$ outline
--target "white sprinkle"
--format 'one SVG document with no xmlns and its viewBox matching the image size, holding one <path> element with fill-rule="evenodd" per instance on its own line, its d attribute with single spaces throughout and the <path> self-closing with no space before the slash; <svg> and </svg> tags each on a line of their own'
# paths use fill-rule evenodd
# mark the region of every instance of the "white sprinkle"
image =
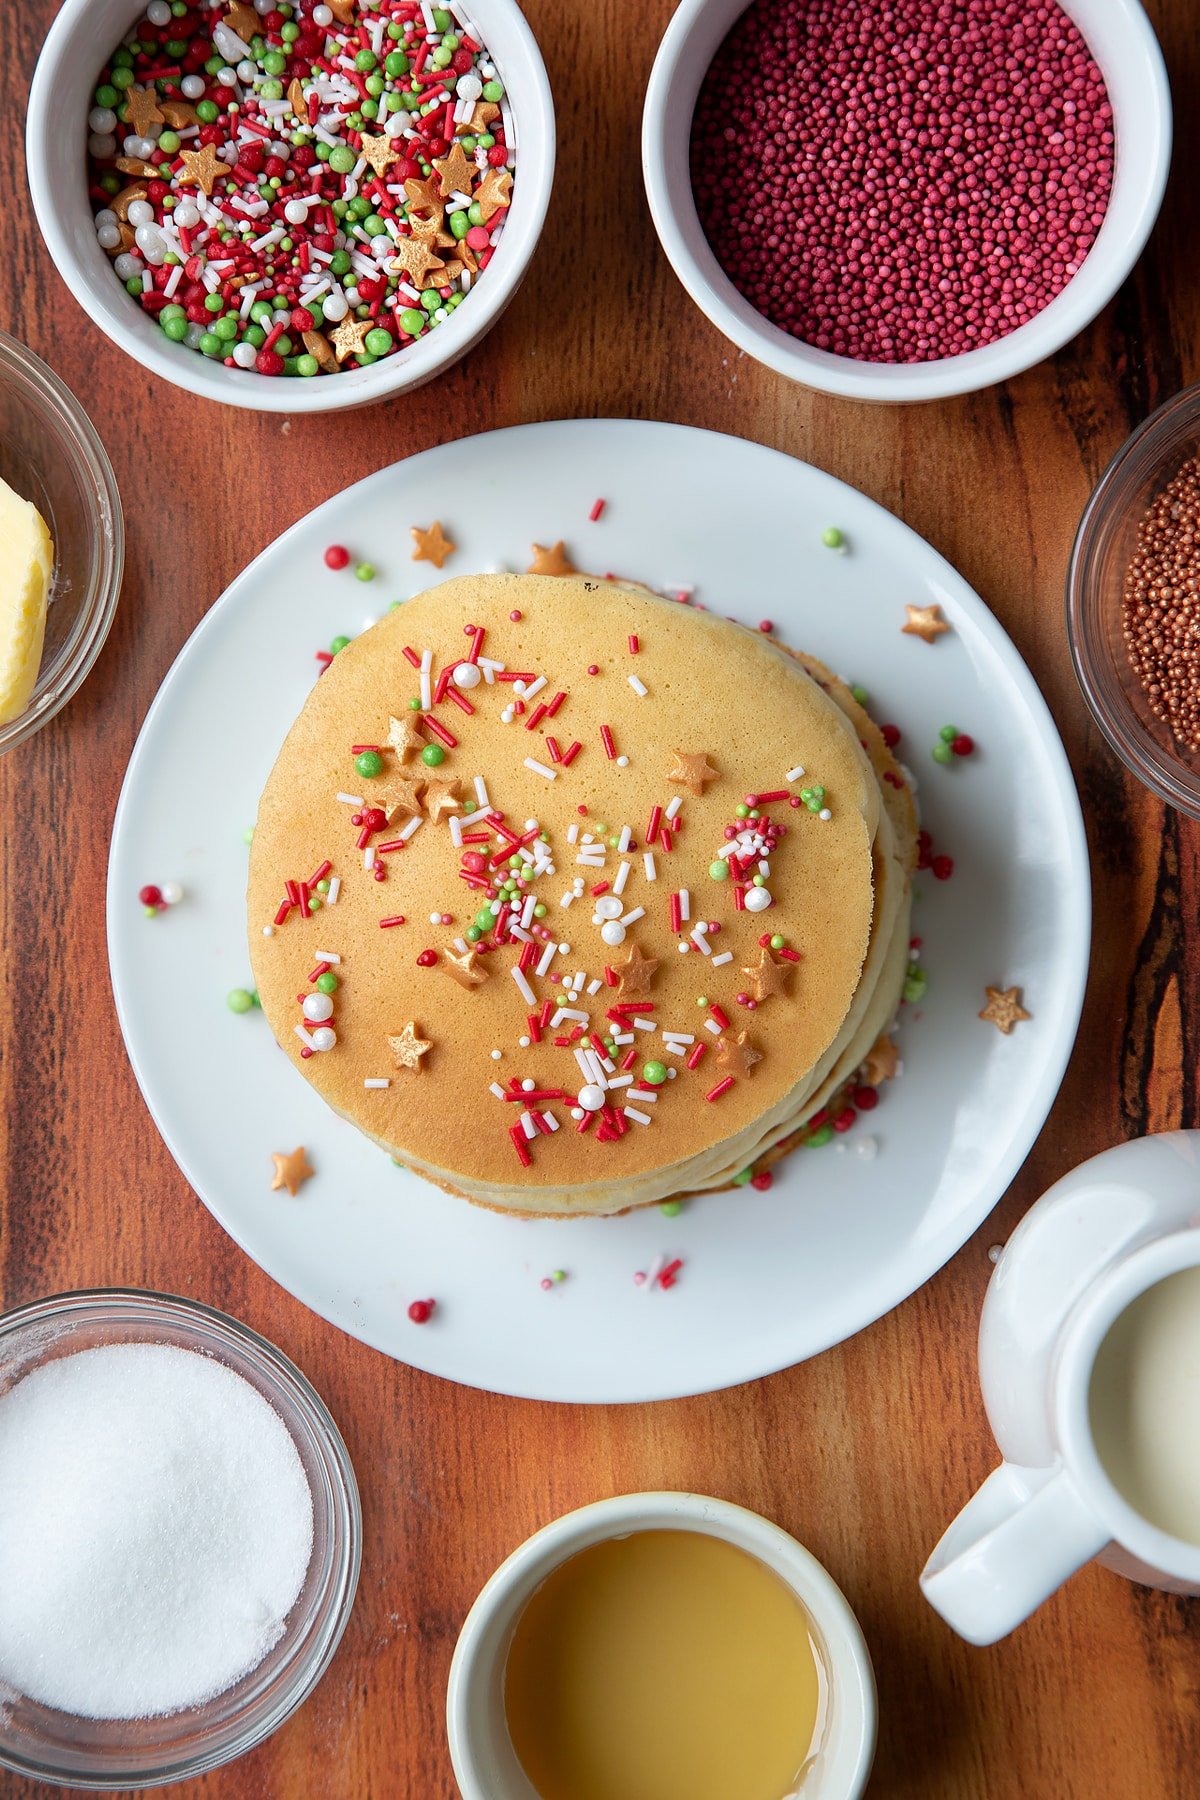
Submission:
<svg viewBox="0 0 1200 1800">
<path fill-rule="evenodd" d="M 504 671 L 506 665 L 480 655 L 477 665 L 484 671 L 485 684 L 494 685 L 496 673 Z M 476 781 L 477 787 L 482 779 L 477 777 Z M 486 800 L 483 804 L 487 804 Z"/>
<path fill-rule="evenodd" d="M 543 1110 L 540 1115 L 542 1119 L 546 1124 L 551 1132 L 559 1130 L 559 1122 L 555 1116 L 547 1110 Z"/>
<path fill-rule="evenodd" d="M 715 1020 L 709 1019 L 704 1021 L 705 1028 L 715 1036 L 719 1036 L 722 1029 Z"/>
<path fill-rule="evenodd" d="M 399 838 L 403 841 L 408 841 L 422 825 L 424 821 L 420 816 L 413 816 L 399 832 Z"/>
<path fill-rule="evenodd" d="M 474 777 L 474 787 L 479 805 L 484 809 L 490 811 L 490 804 L 483 776 Z"/>
<path fill-rule="evenodd" d="M 352 806 L 360 809 L 365 803 L 362 797 L 356 796 L 343 792 L 339 792 L 334 796 L 338 801 Z"/>
<path fill-rule="evenodd" d="M 631 869 L 631 864 L 624 861 L 620 865 L 619 869 L 612 885 L 612 891 L 614 895 L 620 895 L 623 891 Z"/>
<path fill-rule="evenodd" d="M 790 783 L 804 776 L 805 770 L 803 766 L 798 765 L 787 772 L 785 780 Z"/>
<path fill-rule="evenodd" d="M 666 1264 L 666 1256 L 658 1255 L 645 1273 L 645 1282 L 644 1291 L 653 1291 L 657 1283 L 658 1277 Z"/>
<path fill-rule="evenodd" d="M 365 1078 L 363 1082 L 364 1089 L 386 1089 L 390 1087 L 390 1078 Z"/>
<path fill-rule="evenodd" d="M 855 1148 L 857 1155 L 862 1159 L 868 1161 L 874 1160 L 878 1151 L 878 1140 L 871 1134 L 858 1139 Z"/>
<path fill-rule="evenodd" d="M 432 691 L 430 677 L 432 662 L 432 652 L 427 649 L 422 652 L 420 668 L 420 694 L 422 711 L 429 712 L 432 702 Z"/>
<path fill-rule="evenodd" d="M 645 878 L 649 881 L 656 880 L 657 876 L 656 866 L 654 857 L 651 852 L 646 852 L 643 858 Z"/>
<path fill-rule="evenodd" d="M 698 925 L 691 935 L 691 940 L 704 955 L 711 955 L 711 950 L 707 940 L 706 932 Z"/>
<path fill-rule="evenodd" d="M 520 1123 L 527 1140 L 532 1140 L 537 1134 L 537 1128 L 530 1112 L 526 1109 L 520 1116 Z"/>
<path fill-rule="evenodd" d="M 519 966 L 514 964 L 510 969 L 510 973 L 522 996 L 531 1007 L 536 1005 L 536 997 Z"/>
<path fill-rule="evenodd" d="M 339 893 L 341 884 L 341 878 L 337 876 L 331 876 L 329 880 L 329 885 L 328 892 L 326 896 L 326 905 L 333 905 L 337 903 Z"/>
<path fill-rule="evenodd" d="M 552 942 L 547 944 L 536 966 L 535 973 L 539 976 L 544 976 L 550 968 L 556 953 L 557 946 Z"/>
<path fill-rule="evenodd" d="M 637 921 L 645 916 L 645 909 L 640 906 L 623 914 L 620 921 L 622 925 L 627 926 Z"/>
<path fill-rule="evenodd" d="M 624 1117 L 646 1126 L 652 1122 L 651 1115 L 642 1112 L 635 1108 L 626 1106 L 622 1109 Z"/>
<path fill-rule="evenodd" d="M 469 947 L 466 941 L 460 936 L 454 940 L 454 947 L 459 953 L 464 955 L 469 954 Z M 430 915 L 430 922 L 437 925 L 441 920 L 441 914 L 435 913 Z"/>
<path fill-rule="evenodd" d="M 683 803 L 682 796 L 675 796 L 668 804 L 665 810 L 665 817 L 670 820 L 673 820 L 679 812 Z"/>
<path fill-rule="evenodd" d="M 683 921 L 690 921 L 690 892 L 686 888 L 680 890 L 679 894 L 680 906 L 680 916 Z"/>
<path fill-rule="evenodd" d="M 629 765 L 629 759 L 627 755 L 621 754 L 616 759 L 616 766 L 623 769 Z"/>
<path fill-rule="evenodd" d="M 818 815 L 820 820 L 827 822 L 832 818 L 831 810 L 827 808 L 822 808 Z"/>
<path fill-rule="evenodd" d="M 713 957 L 711 966 L 714 968 L 724 965 L 733 959 L 733 952 L 727 951 Z"/>
<path fill-rule="evenodd" d="M 622 827 L 619 837 L 617 848 L 619 854 L 624 855 L 628 849 L 632 836 L 631 828 L 627 824 Z"/>
<path fill-rule="evenodd" d="M 613 1075 L 608 1082 L 609 1089 L 613 1089 L 631 1086 L 635 1077 L 630 1074 Z"/>
<path fill-rule="evenodd" d="M 269 924 L 262 927 L 262 935 L 265 937 L 272 937 L 274 934 L 274 926 Z"/>
<path fill-rule="evenodd" d="M 560 1006 L 553 1014 L 551 1020 L 551 1029 L 557 1029 L 564 1020 L 568 1020 L 584 1024 L 589 1023 L 589 1014 L 585 1011 Z"/>
<path fill-rule="evenodd" d="M 374 846 L 369 846 L 364 850 L 363 857 L 363 866 L 365 870 L 369 871 L 373 869 L 376 859 L 376 850 Z"/>
<path fill-rule="evenodd" d="M 579 842 L 579 828 L 577 824 L 573 824 L 568 828 L 567 835 L 568 844 L 575 845 Z"/>
<path fill-rule="evenodd" d="M 450 814 L 448 820 L 450 835 L 453 846 L 457 849 L 462 848 L 462 822 L 459 814 Z"/>
<path fill-rule="evenodd" d="M 655 1103 L 658 1097 L 657 1091 L 634 1087 L 630 1087 L 628 1098 L 637 1099 L 644 1102 Z"/>
<path fill-rule="evenodd" d="M 506 1091 L 500 1084 L 493 1082 L 490 1086 L 490 1090 L 495 1097 L 502 1101 L 506 1099 Z"/>
<path fill-rule="evenodd" d="M 525 900 L 521 915 L 521 926 L 524 930 L 528 930 L 533 918 L 536 905 L 536 894 L 530 893 Z"/>
<path fill-rule="evenodd" d="M 565 908 L 569 906 L 574 901 L 577 896 L 574 890 L 568 890 L 561 895 L 560 902 L 560 907 Z"/>
<path fill-rule="evenodd" d="M 321 950 L 314 951 L 315 960 L 318 962 L 325 962 L 335 966 L 341 964 L 341 958 L 338 954 Z"/>
<path fill-rule="evenodd" d="M 598 977 L 589 983 L 587 987 L 587 992 L 589 996 L 594 996 L 600 989 L 604 985 Z"/>
<path fill-rule="evenodd" d="M 308 1047 L 312 1048 L 312 1039 L 305 1027 L 301 1024 L 297 1023 L 294 1027 L 294 1032 L 302 1041 Z"/>
<path fill-rule="evenodd" d="M 502 1060 L 503 1052 L 498 1048 L 494 1048 L 490 1053 L 492 1060 Z"/>
<path fill-rule="evenodd" d="M 557 770 L 542 763 L 531 757 L 525 757 L 524 766 L 550 780 L 557 779 Z"/>
<path fill-rule="evenodd" d="M 640 1018 L 635 1016 L 632 1021 L 634 1026 L 643 1031 L 652 1032 L 658 1028 L 653 1020 Z"/>
<path fill-rule="evenodd" d="M 513 684 L 521 689 L 522 697 L 528 699 L 535 697 L 547 684 L 546 677 L 538 677 L 535 681 L 527 685 L 521 684 Z"/>
<path fill-rule="evenodd" d="M 695 1042 L 694 1035 L 673 1031 L 668 1031 L 664 1029 L 663 1034 L 664 1043 L 670 1046 L 689 1046 Z"/>
<path fill-rule="evenodd" d="M 619 1045 L 629 1044 L 635 1042 L 635 1035 L 631 1032 L 613 1031 L 612 1036 L 614 1044 Z"/>
<path fill-rule="evenodd" d="M 627 677 L 630 686 L 639 697 L 646 697 L 648 690 L 638 677 L 632 674 Z"/>
</svg>

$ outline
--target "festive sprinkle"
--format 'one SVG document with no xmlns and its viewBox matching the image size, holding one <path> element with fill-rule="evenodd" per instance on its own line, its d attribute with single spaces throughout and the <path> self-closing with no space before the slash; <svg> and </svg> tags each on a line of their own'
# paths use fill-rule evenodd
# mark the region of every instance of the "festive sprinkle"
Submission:
<svg viewBox="0 0 1200 1800">
<path fill-rule="evenodd" d="M 165 0 L 153 0 L 100 74 L 88 123 L 89 171 L 98 245 L 113 259 L 114 272 L 167 338 L 235 369 L 307 379 L 386 359 L 449 320 L 487 269 L 500 239 L 512 193 L 509 109 L 485 48 L 447 11 L 387 0 L 369 10 L 350 0 L 309 8 L 260 10 L 205 0 L 156 23 Z M 325 553 L 330 568 L 346 568 L 340 545 Z"/>
<path fill-rule="evenodd" d="M 942 619 L 940 605 L 932 604 L 926 607 L 918 607 L 906 604 L 906 623 L 901 627 L 902 633 L 917 636 L 928 644 L 933 643 L 936 638 L 950 630 L 949 624 Z"/>
<path fill-rule="evenodd" d="M 290 1196 L 295 1197 L 301 1185 L 316 1173 L 307 1161 L 305 1147 L 301 1146 L 289 1153 L 272 1153 L 273 1172 L 271 1191 L 286 1190 Z"/>
<path fill-rule="evenodd" d="M 1029 1020 L 1032 1016 L 1021 1004 L 1021 989 L 1015 986 L 1005 990 L 987 985 L 985 991 L 987 1003 L 978 1015 L 979 1019 L 994 1023 L 1002 1034 L 1009 1035 L 1017 1022 Z"/>
</svg>

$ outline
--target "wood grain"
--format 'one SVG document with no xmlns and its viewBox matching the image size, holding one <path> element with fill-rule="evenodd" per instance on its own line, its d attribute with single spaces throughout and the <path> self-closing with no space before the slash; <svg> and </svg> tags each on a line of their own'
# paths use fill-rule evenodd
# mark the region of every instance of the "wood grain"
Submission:
<svg viewBox="0 0 1200 1800">
<path fill-rule="evenodd" d="M 859 1613 L 879 1672 L 882 1730 L 872 1794 L 894 1800 L 1168 1800 L 1198 1792 L 1200 1609 L 1089 1569 L 1004 1645 L 982 1652 L 959 1643 L 919 1598 L 915 1577 L 941 1529 L 995 1460 L 978 1396 L 974 1344 L 991 1243 L 1002 1239 L 1038 1193 L 1073 1164 L 1128 1134 L 1198 1123 L 1200 835 L 1122 774 L 1085 716 L 1064 649 L 1063 578 L 1072 532 L 1103 462 L 1152 406 L 1197 374 L 1200 293 L 1195 280 L 1200 19 L 1193 0 L 1152 0 L 1180 108 L 1174 172 L 1161 222 L 1137 271 L 1095 325 L 1046 365 L 989 393 L 910 409 L 871 409 L 800 391 L 738 356 L 693 310 L 656 248 L 642 194 L 637 148 L 641 92 L 671 0 L 527 0 L 560 107 L 561 161 L 549 227 L 529 281 L 486 345 L 432 389 L 365 414 L 290 423 L 202 404 L 152 379 L 102 338 L 68 298 L 42 247 L 15 160 L 3 203 L 8 262 L 0 321 L 58 367 L 107 443 L 125 501 L 130 553 L 118 622 L 91 679 L 66 713 L 0 765 L 5 879 L 0 1034 L 3 1302 L 9 1306 L 67 1287 L 128 1282 L 197 1295 L 248 1320 L 306 1368 L 343 1426 L 363 1487 L 366 1537 L 359 1602 L 337 1659 L 313 1700 L 275 1738 L 242 1762 L 188 1787 L 195 1800 L 453 1800 L 442 1722 L 445 1680 L 457 1627 L 490 1569 L 530 1531 L 564 1509 L 623 1489 L 696 1486 L 761 1509 L 826 1561 Z M 905 517 L 988 599 L 1036 673 L 1065 739 L 1087 811 L 1097 905 L 1092 976 L 1079 1043 L 1057 1105 L 1028 1162 L 991 1221 L 934 1281 L 888 1318 L 815 1362 L 731 1393 L 654 1407 L 592 1410 L 513 1402 L 453 1387 L 390 1362 L 310 1315 L 237 1251 L 185 1185 L 153 1128 L 124 1057 L 106 973 L 103 890 L 109 826 L 126 759 L 160 679 L 201 614 L 237 571 L 298 515 L 380 464 L 456 435 L 565 414 L 667 418 L 758 439 L 831 470 Z M 0 78 L 16 127 L 52 0 L 0 7 Z M 0 1777 L 0 1793 L 24 1800 L 53 1791 Z"/>
</svg>

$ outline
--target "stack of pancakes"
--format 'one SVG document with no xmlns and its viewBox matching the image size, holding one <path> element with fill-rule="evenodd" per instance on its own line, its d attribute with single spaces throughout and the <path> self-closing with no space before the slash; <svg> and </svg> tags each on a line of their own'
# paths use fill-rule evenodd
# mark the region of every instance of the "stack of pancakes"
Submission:
<svg viewBox="0 0 1200 1800">
<path fill-rule="evenodd" d="M 262 796 L 252 847 L 248 899 L 251 952 L 259 996 L 277 1040 L 326 1101 L 402 1162 L 445 1188 L 498 1210 L 545 1215 L 608 1214 L 706 1188 L 720 1188 L 798 1129 L 850 1080 L 897 1011 L 906 967 L 917 820 L 910 790 L 882 735 L 845 685 L 813 658 L 709 613 L 631 588 L 577 578 L 482 576 L 452 580 L 394 610 L 335 657 L 288 734 Z M 331 1018 L 316 1024 L 302 1011 L 321 949 L 338 957 Z M 336 904 L 302 888 L 328 864 Z"/>
</svg>

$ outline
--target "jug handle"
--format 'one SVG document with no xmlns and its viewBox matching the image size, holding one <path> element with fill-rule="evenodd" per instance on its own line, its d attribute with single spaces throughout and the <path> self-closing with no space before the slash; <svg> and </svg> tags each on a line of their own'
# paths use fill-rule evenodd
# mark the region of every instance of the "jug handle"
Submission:
<svg viewBox="0 0 1200 1800">
<path fill-rule="evenodd" d="M 994 1470 L 943 1535 L 920 1577 L 923 1595 L 959 1635 L 976 1645 L 991 1644 L 1011 1632 L 1069 1577 L 1108 1544 L 1111 1534 L 1086 1504 L 1069 1473 L 1062 1467 L 1034 1471 L 1006 1463 Z"/>
</svg>

